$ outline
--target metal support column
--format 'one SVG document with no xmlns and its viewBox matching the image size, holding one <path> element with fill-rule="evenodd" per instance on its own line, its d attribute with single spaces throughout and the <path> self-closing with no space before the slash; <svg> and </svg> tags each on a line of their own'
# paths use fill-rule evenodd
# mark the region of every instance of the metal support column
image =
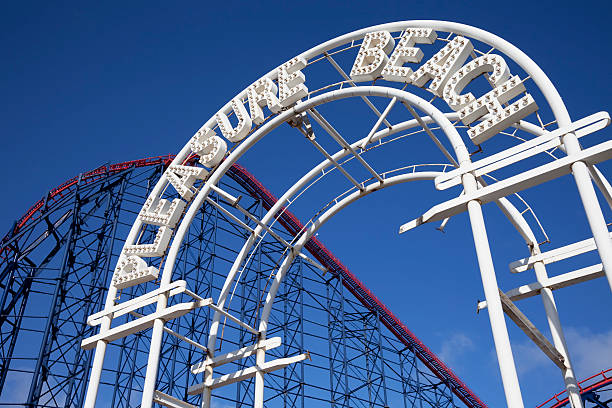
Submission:
<svg viewBox="0 0 612 408">
<path fill-rule="evenodd" d="M 570 403 L 572 408 L 583 408 L 583 404 L 578 385 L 575 375 L 573 371 L 573 367 L 566 343 L 560 320 L 552 291 L 549 287 L 544 287 L 540 293 L 545 310 L 554 345 L 558 352 L 564 357 L 566 368 L 563 373 L 564 380 Z M 540 261 L 534 264 L 534 270 L 538 281 L 543 281 L 548 278 L 544 262 Z"/>
<path fill-rule="evenodd" d="M 612 240 L 610 239 L 608 230 L 590 175 L 588 167 L 584 162 L 578 161 L 571 166 L 572 171 L 585 211 L 590 228 L 600 256 L 609 285 L 612 291 Z M 576 154 L 580 152 L 581 148 L 577 138 L 572 132 L 563 136 L 563 142 L 568 155 Z"/>
<path fill-rule="evenodd" d="M 63 257 L 61 269 L 57 277 L 52 302 L 52 310 L 46 321 L 42 343 L 35 367 L 26 404 L 27 407 L 35 408 L 38 405 L 42 387 L 48 373 L 46 365 L 48 361 L 51 350 L 51 346 L 56 335 L 56 330 L 55 326 L 59 317 L 60 307 L 63 302 L 64 290 L 66 283 L 68 272 L 71 267 L 74 260 L 74 248 L 76 241 L 74 237 L 78 232 L 80 212 L 79 198 L 81 179 L 80 175 L 76 189 L 70 231 L 68 235 L 68 244 Z"/>
<path fill-rule="evenodd" d="M 480 202 L 472 199 L 467 205 L 484 291 L 488 307 L 488 312 L 506 398 L 509 408 L 520 408 L 524 407 L 512 352 L 501 302 L 499 295 L 499 291 Z M 463 183 L 466 194 L 476 191 L 477 187 L 476 180 L 471 173 L 463 174 Z"/>
</svg>

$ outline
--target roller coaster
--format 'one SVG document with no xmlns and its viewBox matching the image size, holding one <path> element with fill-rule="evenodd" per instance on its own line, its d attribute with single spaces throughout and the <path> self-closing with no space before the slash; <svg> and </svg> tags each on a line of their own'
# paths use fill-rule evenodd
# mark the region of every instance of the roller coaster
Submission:
<svg viewBox="0 0 612 408">
<path fill-rule="evenodd" d="M 65 182 L 32 206 L 0 242 L 0 405 L 33 407 L 158 406 L 174 408 L 326 406 L 339 407 L 486 407 L 485 403 L 319 241 L 317 231 L 347 206 L 384 188 L 430 181 L 444 200 L 399 227 L 400 235 L 428 223 L 439 222 L 441 230 L 454 215 L 468 214 L 485 298 L 477 307 L 487 311 L 506 400 L 510 408 L 524 407 L 506 321 L 506 315 L 560 371 L 566 388 L 539 407 L 609 407 L 609 369 L 580 382 L 576 378 L 552 291 L 604 277 L 612 289 L 612 242 L 596 190 L 612 208 L 612 187 L 596 165 L 612 158 L 612 140 L 584 148 L 579 139 L 606 128 L 611 122 L 608 112 L 598 112 L 573 122 L 557 90 L 535 62 L 510 43 L 486 31 L 458 23 L 422 20 L 384 24 L 348 33 L 303 52 L 256 80 L 205 122 L 176 155 L 161 156 L 100 167 Z M 550 241 L 534 211 L 519 193 L 566 175 L 574 180 L 592 237 L 544 252 L 541 245 Z M 312 150 L 295 155 L 308 163 L 297 178 L 275 169 L 293 183 L 277 198 L 238 163 L 246 154 L 266 145 L 282 153 L 289 135 L 298 136 Z M 509 264 L 511 273 L 533 270 L 536 281 L 504 292 L 499 287 L 482 207 L 493 202 L 520 238 L 524 257 Z M 514 302 L 534 296 L 541 297 L 552 339 L 548 340 Z M 595 251 L 602 262 L 549 277 L 547 265 Z M 296 205 L 318 205 L 303 198 L 313 191 L 323 192 L 323 203 L 306 221 L 294 216 Z M 413 71 L 404 64 L 421 63 L 426 51 L 429 59 Z M 392 167 L 398 151 L 403 152 L 400 167 Z M 282 142 L 269 135 L 283 132 Z"/>
</svg>

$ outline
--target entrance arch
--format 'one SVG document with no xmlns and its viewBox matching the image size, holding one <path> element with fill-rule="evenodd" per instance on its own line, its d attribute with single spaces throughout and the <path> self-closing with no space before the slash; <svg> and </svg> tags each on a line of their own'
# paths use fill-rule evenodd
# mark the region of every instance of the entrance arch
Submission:
<svg viewBox="0 0 612 408">
<path fill-rule="evenodd" d="M 306 188 L 318 172 L 333 168 L 341 172 L 354 186 L 353 200 L 384 187 L 413 179 L 436 178 L 437 188 L 450 181 L 463 185 L 464 195 L 448 202 L 431 219 L 444 219 L 466 209 L 469 214 L 508 406 L 523 407 L 502 308 L 504 297 L 499 295 L 481 207 L 482 202 L 496 201 L 526 241 L 533 257 L 540 253 L 535 235 L 518 210 L 503 197 L 570 171 L 574 175 L 605 271 L 612 271 L 612 244 L 590 178 L 599 186 L 608 201 L 612 203 L 609 185 L 593 164 L 608 158 L 610 150 L 606 145 L 595 151 L 581 151 L 577 138 L 609 124 L 609 116 L 590 117 L 584 122 L 572 122 L 558 93 L 548 78 L 532 60 L 511 44 L 487 32 L 461 24 L 433 21 L 408 21 L 375 26 L 339 37 L 301 54 L 259 79 L 211 117 L 184 147 L 152 191 L 129 234 L 110 289 L 103 315 L 99 320 L 100 334 L 90 342 L 96 351 L 86 406 L 93 407 L 111 324 L 118 289 L 160 278 L 160 290 L 154 295 L 158 310 L 152 321 L 153 331 L 142 403 L 143 408 L 152 406 L 161 341 L 168 303 L 173 267 L 184 236 L 194 216 L 213 190 L 233 206 L 239 200 L 217 186 L 224 173 L 244 154 L 268 133 L 286 122 L 300 130 L 326 158 L 292 186 L 257 224 L 236 259 L 219 297 L 214 304 L 215 315 L 210 330 L 208 359 L 213 359 L 217 332 L 222 318 L 232 320 L 222 308 L 241 267 L 259 238 L 270 231 L 268 224 Z M 431 137 L 447 159 L 448 172 L 398 176 L 388 181 L 362 157 L 372 143 L 414 127 Z M 263 407 L 266 325 L 276 292 L 286 270 L 303 246 L 326 219 L 319 217 L 287 246 L 288 254 L 277 272 L 266 301 L 258 328 L 249 327 L 260 339 L 253 347 L 257 357 L 255 397 L 255 407 Z M 371 131 L 358 140 L 346 141 L 316 108 L 320 105 L 347 98 L 362 99 L 376 115 Z M 531 155 L 546 153 L 554 147 L 564 148 L 569 158 L 563 168 L 539 169 L 537 174 L 520 174 L 487 187 L 483 177 L 488 167 L 496 170 Z M 472 163 L 464 138 L 468 138 L 480 145 L 511 127 L 546 139 L 533 139 L 490 156 L 491 162 Z M 563 361 L 562 372 L 574 407 L 581 406 L 551 290 L 544 285 L 540 291 L 550 323 L 555 349 Z M 343 79 L 309 92 L 306 69 L 321 61 L 329 63 Z M 369 185 L 354 179 L 338 161 L 346 157 L 356 160 L 372 175 Z M 336 154 L 330 154 L 316 141 L 312 131 L 313 121 L 342 147 Z M 480 97 L 462 91 L 471 81 L 484 75 L 492 89 Z M 214 364 L 204 364 L 203 404 L 209 406 Z M 350 75 L 335 60 L 354 49 L 357 53 Z M 139 242 L 143 229 L 153 225 L 159 228 L 152 243 Z M 389 122 L 389 112 L 399 107 L 410 118 L 394 125 Z M 410 82 L 423 94 L 432 93 L 437 106 L 419 96 L 404 90 Z M 544 261 L 534 261 L 533 265 L 539 282 L 547 280 Z M 441 42 L 430 59 L 423 63 L 423 48 Z M 545 103 L 554 120 L 543 121 L 537 111 Z M 369 98 L 386 98 L 385 109 L 379 110 Z M 181 198 L 163 198 L 167 188 L 174 188 Z M 328 217 L 343 207 L 339 202 L 321 217 Z M 199 157 L 200 165 L 186 165 L 193 155 Z M 453 112 L 442 113 L 440 104 L 450 104 Z M 428 221 L 423 215 L 409 226 L 413 227 Z M 364 86 L 357 83 L 371 77 L 372 84 Z M 492 48 L 485 52 L 477 49 L 482 43 Z M 447 141 L 440 141 L 434 133 L 445 135 Z M 514 76 L 509 73 L 516 68 L 524 71 Z M 401 71 L 410 63 L 414 71 Z"/>
</svg>

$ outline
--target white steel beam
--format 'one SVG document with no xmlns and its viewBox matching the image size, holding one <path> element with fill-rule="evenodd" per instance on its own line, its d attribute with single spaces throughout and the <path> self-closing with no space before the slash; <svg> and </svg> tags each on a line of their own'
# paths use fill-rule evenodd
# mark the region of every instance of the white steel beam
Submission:
<svg viewBox="0 0 612 408">
<path fill-rule="evenodd" d="M 234 206 L 246 216 L 253 221 L 267 232 L 272 236 L 278 241 L 284 245 L 289 248 L 294 249 L 294 246 L 288 242 L 275 232 L 271 228 L 249 212 L 249 211 L 245 209 L 239 205 Z M 299 252 L 299 256 L 307 262 L 312 265 L 324 272 L 329 270 L 323 266 L 319 263 L 301 252 Z"/>
<path fill-rule="evenodd" d="M 275 232 L 269 227 L 243 207 L 239 205 L 236 205 L 235 208 L 239 210 L 243 214 L 254 222 L 268 233 L 272 235 L 276 240 L 280 242 L 287 247 L 292 247 L 288 242 Z"/>
<path fill-rule="evenodd" d="M 583 162 L 594 164 L 612 158 L 612 141 L 608 141 L 581 151 L 500 181 L 470 193 L 434 206 L 420 217 L 401 226 L 399 232 L 400 234 L 427 222 L 438 221 L 458 214 L 465 211 L 468 202 L 476 200 L 483 204 L 487 203 L 567 174 L 572 171 L 572 165 L 577 162 Z"/>
<path fill-rule="evenodd" d="M 170 408 L 199 408 L 196 406 L 188 403 L 171 396 L 160 391 L 156 390 L 153 396 L 153 402 L 157 403 L 165 407 Z"/>
<path fill-rule="evenodd" d="M 545 252 L 515 261 L 509 264 L 510 271 L 513 273 L 518 273 L 526 271 L 534 266 L 535 263 L 540 261 L 545 264 L 549 264 L 588 252 L 595 250 L 596 246 L 593 237 L 582 241 L 571 244 Z M 610 237 L 612 238 L 612 233 L 609 233 Z"/>
<path fill-rule="evenodd" d="M 341 147 L 352 154 L 366 169 L 369 172 L 380 182 L 382 183 L 383 179 L 355 150 L 336 130 L 314 107 L 308 110 L 316 121 Z"/>
<path fill-rule="evenodd" d="M 88 326 L 93 326 L 101 324 L 103 317 L 111 315 L 115 318 L 133 311 L 157 301 L 160 294 L 168 292 L 168 296 L 172 296 L 186 291 L 186 281 L 182 280 L 178 280 L 164 287 L 159 288 L 140 296 L 125 302 L 116 305 L 112 307 L 93 314 L 88 317 L 87 322 Z"/>
<path fill-rule="evenodd" d="M 207 202 L 219 210 L 224 214 L 243 228 L 251 234 L 254 233 L 254 230 L 233 214 L 222 206 L 216 202 L 216 201 L 209 197 L 207 197 L 206 200 Z"/>
<path fill-rule="evenodd" d="M 436 145 L 443 154 L 449 161 L 453 166 L 458 167 L 458 163 L 455 159 L 440 141 L 434 134 L 422 118 L 417 113 L 412 106 L 402 101 L 402 105 L 407 109 L 419 124 L 424 130 L 430 138 Z"/>
<path fill-rule="evenodd" d="M 544 306 L 551 335 L 556 349 L 561 353 L 565 360 L 566 369 L 562 371 L 563 377 L 571 407 L 574 408 L 583 408 L 583 402 L 580 395 L 580 391 L 574 370 L 574 366 L 568 349 L 553 293 L 552 289 L 548 288 L 543 288 L 540 292 L 540 297 Z M 546 266 L 541 262 L 537 262 L 534 266 L 534 270 L 537 281 L 540 282 L 548 279 L 548 275 L 546 271 Z M 539 245 L 534 245 L 531 249 L 533 253 L 539 252 Z"/>
<path fill-rule="evenodd" d="M 159 319 L 166 321 L 182 316 L 199 307 L 211 306 L 212 302 L 212 298 L 202 300 L 193 302 L 180 303 L 172 306 L 161 311 L 150 314 L 111 329 L 103 333 L 98 334 L 82 340 L 81 347 L 86 350 L 94 348 L 99 340 L 103 341 L 108 343 L 131 334 L 153 327 L 155 319 Z"/>
<path fill-rule="evenodd" d="M 467 201 L 467 207 L 484 291 L 486 300 L 489 304 L 488 312 L 505 395 L 509 408 L 523 408 L 524 406 L 508 333 L 500 296 L 493 262 L 483 215 L 481 205 L 477 200 Z M 463 185 L 465 189 L 466 195 L 472 195 L 477 189 L 477 183 L 475 177 L 469 173 L 463 176 Z M 466 163 L 470 158 L 459 157 L 460 163 Z"/>
<path fill-rule="evenodd" d="M 500 289 L 499 291 L 500 297 L 504 311 L 515 323 L 551 360 L 555 364 L 562 370 L 566 369 L 564 358 L 557 350 L 535 326 L 513 303 Z"/>
<path fill-rule="evenodd" d="M 217 193 L 222 199 L 230 204 L 230 205 L 235 206 L 237 205 L 241 198 L 242 197 L 235 197 L 228 193 L 222 189 L 215 185 L 211 185 L 211 189 Z"/>
<path fill-rule="evenodd" d="M 216 305 L 211 302 L 212 303 L 205 305 L 226 317 L 230 320 L 242 327 L 253 334 L 258 335 L 259 331 L 253 328 L 239 319 L 235 317 L 220 307 Z"/>
<path fill-rule="evenodd" d="M 540 136 L 472 163 L 468 163 L 458 168 L 443 174 L 435 179 L 435 184 L 437 189 L 443 190 L 461 184 L 461 175 L 471 171 L 477 177 L 478 177 L 556 147 L 561 146 L 561 137 L 570 132 L 574 132 L 578 138 L 602 129 L 609 125 L 610 121 L 610 115 L 606 112 L 600 112 L 579 120 L 569 125 L 544 134 Z"/>
<path fill-rule="evenodd" d="M 315 140 L 314 136 L 306 138 L 324 155 L 324 157 L 331 163 L 359 190 L 363 191 L 364 187 L 353 178 L 334 158 Z"/>
<path fill-rule="evenodd" d="M 612 186 L 604 176 L 598 168 L 592 165 L 588 165 L 589 173 L 594 182 L 598 187 L 605 199 L 609 207 L 612 208 Z"/>
<path fill-rule="evenodd" d="M 268 232 L 276 239 L 288 248 L 292 248 L 292 245 L 282 238 L 258 219 L 245 209 L 237 204 L 231 206 L 237 209 L 250 219 L 256 223 L 264 228 Z M 249 226 L 244 222 L 238 218 L 228 210 L 215 201 L 208 196 L 205 200 L 218 209 L 237 223 L 251 234 L 255 233 L 254 229 Z M 258 235 L 260 237 L 262 236 Z"/>
<path fill-rule="evenodd" d="M 281 345 L 281 337 L 272 337 L 274 338 L 267 339 L 231 352 L 211 358 L 209 357 L 203 361 L 191 366 L 191 370 L 192 374 L 197 374 L 205 371 L 207 366 L 213 367 L 217 367 L 230 362 L 250 356 L 256 353 L 258 349 L 270 350 Z"/>
<path fill-rule="evenodd" d="M 324 54 L 326 58 L 330 63 L 351 86 L 356 87 L 358 86 L 346 73 L 337 63 L 331 55 L 325 51 Z M 367 105 L 378 117 L 382 116 L 381 112 L 378 110 L 366 96 L 361 96 L 361 98 Z M 383 118 L 383 120 L 387 127 L 391 128 L 392 126 L 390 122 L 389 123 L 387 119 Z"/>
<path fill-rule="evenodd" d="M 172 330 L 167 327 L 164 326 L 163 330 L 167 333 L 197 348 L 201 349 L 204 353 L 208 353 L 208 349 L 204 346 Z M 144 315 L 134 312 L 130 312 L 130 314 L 138 318 L 140 318 L 144 316 Z"/>
<path fill-rule="evenodd" d="M 195 395 L 201 393 L 206 388 L 213 389 L 228 385 L 254 377 L 259 372 L 268 373 L 285 367 L 291 364 L 299 362 L 309 358 L 309 353 L 305 353 L 296 356 L 285 358 L 281 358 L 268 362 L 263 363 L 261 366 L 254 366 L 218 377 L 192 386 L 188 388 L 188 395 Z"/>
<path fill-rule="evenodd" d="M 602 263 L 590 266 L 545 279 L 539 282 L 534 282 L 511 290 L 505 293 L 512 301 L 520 300 L 538 295 L 543 288 L 547 288 L 554 290 L 564 288 L 579 283 L 599 278 L 605 276 Z M 478 311 L 487 307 L 486 301 L 482 301 L 478 303 Z"/>
<path fill-rule="evenodd" d="M 263 228 L 281 243 L 289 249 L 293 250 L 293 245 L 292 245 L 277 234 L 270 228 L 243 208 L 236 203 L 235 207 L 252 220 Z M 233 214 L 222 206 L 209 197 L 207 197 L 206 201 L 218 209 L 250 233 L 254 235 L 255 231 L 245 223 L 239 219 Z M 307 262 L 324 272 L 327 272 L 327 269 L 317 262 L 301 252 L 299 252 L 299 256 Z"/>
<path fill-rule="evenodd" d="M 166 327 L 164 327 L 164 331 L 173 336 L 201 350 L 205 353 L 208 351 L 207 347 L 206 347 L 199 343 L 174 331 L 173 330 Z"/>
<path fill-rule="evenodd" d="M 397 97 L 393 97 L 383 112 L 379 117 L 365 139 L 363 141 L 360 146 L 361 149 L 365 149 L 365 148 L 371 141 L 374 135 L 379 128 L 381 124 L 395 104 L 397 100 Z"/>
<path fill-rule="evenodd" d="M 300 251 L 299 253 L 298 251 L 298 256 L 305 260 L 308 263 L 320 270 L 324 273 L 328 272 L 329 270 L 313 259 L 307 256 Z"/>
</svg>

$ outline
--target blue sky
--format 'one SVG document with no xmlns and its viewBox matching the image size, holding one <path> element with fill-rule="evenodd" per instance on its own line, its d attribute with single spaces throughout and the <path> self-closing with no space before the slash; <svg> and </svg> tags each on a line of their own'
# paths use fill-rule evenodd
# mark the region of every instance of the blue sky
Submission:
<svg viewBox="0 0 612 408">
<path fill-rule="evenodd" d="M 238 92 L 271 69 L 303 51 L 336 36 L 374 24 L 411 19 L 435 19 L 461 22 L 489 30 L 518 46 L 540 65 L 560 91 L 574 119 L 602 110 L 610 110 L 610 73 L 611 9 L 601 2 L 525 1 L 506 3 L 482 2 L 319 2 L 182 2 L 178 4 L 133 1 L 101 3 L 65 2 L 15 2 L 5 4 L 0 19 L 0 42 L 3 52 L 0 80 L 3 190 L 0 225 L 2 233 L 49 189 L 74 176 L 102 164 L 178 152 L 195 130 Z M 426 225 L 418 235 L 397 237 L 397 227 L 438 201 L 425 187 L 408 197 L 402 189 L 386 192 L 350 207 L 321 231 L 320 238 L 491 406 L 502 406 L 503 402 L 486 314 L 474 315 L 476 298 L 483 298 L 466 216 L 453 219 L 445 236 Z M 608 311 L 612 305 L 610 291 L 603 279 L 558 293 L 559 306 L 581 377 L 612 366 L 612 328 Z M 536 202 L 543 202 L 542 220 L 554 241 L 550 249 L 588 237 L 583 214 L 569 176 L 527 193 Z M 523 334 L 512 328 L 512 333 L 526 405 L 533 406 L 563 388 L 557 369 L 537 353 Z M 268 152 L 283 171 L 275 171 L 261 149 L 243 161 L 250 171 L 263 180 L 277 195 L 298 176 L 293 156 L 315 157 L 302 139 L 290 145 L 292 155 L 288 155 L 286 146 Z M 506 264 L 524 254 L 517 240 L 505 239 L 513 233 L 492 206 L 484 214 L 492 224 L 492 245 L 501 287 L 507 290 L 531 279 L 509 276 Z M 546 334 L 546 322 L 538 298 L 519 304 Z M 612 176 L 610 164 L 601 166 L 605 175 Z M 607 139 L 610 130 L 603 131 L 597 140 Z"/>
</svg>

